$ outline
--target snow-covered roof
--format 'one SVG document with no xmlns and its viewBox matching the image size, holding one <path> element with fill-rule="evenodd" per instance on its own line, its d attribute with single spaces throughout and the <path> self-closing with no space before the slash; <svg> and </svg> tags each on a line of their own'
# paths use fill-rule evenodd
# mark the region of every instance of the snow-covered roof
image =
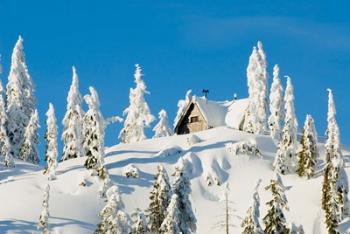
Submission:
<svg viewBox="0 0 350 234">
<path fill-rule="evenodd" d="M 204 118 L 207 122 L 208 126 L 213 127 L 224 126 L 225 124 L 225 117 L 227 113 L 230 102 L 228 101 L 219 102 L 208 100 L 204 97 L 194 97 L 192 102 L 196 103 L 202 114 Z"/>
<path fill-rule="evenodd" d="M 191 101 L 188 106 L 188 108 L 192 102 L 197 105 L 208 125 L 210 127 L 228 126 L 239 130 L 239 126 L 243 118 L 244 112 L 247 107 L 248 99 L 244 99 L 229 101 L 215 101 L 209 100 L 204 97 L 199 97 L 193 96 Z M 188 109 L 187 108 L 182 115 L 185 115 Z"/>
</svg>

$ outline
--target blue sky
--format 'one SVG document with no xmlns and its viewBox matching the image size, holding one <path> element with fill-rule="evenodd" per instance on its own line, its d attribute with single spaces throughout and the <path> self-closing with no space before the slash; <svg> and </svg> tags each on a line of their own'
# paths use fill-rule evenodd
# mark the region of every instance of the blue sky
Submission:
<svg viewBox="0 0 350 234">
<path fill-rule="evenodd" d="M 147 98 L 154 116 L 163 108 L 167 109 L 171 122 L 175 115 L 177 102 L 190 87 L 199 96 L 203 88 L 209 88 L 211 99 L 222 100 L 231 99 L 235 92 L 241 97 L 247 96 L 246 79 L 246 70 L 247 62 L 253 46 L 257 40 L 262 40 L 268 57 L 270 78 L 274 63 L 280 64 L 281 75 L 288 75 L 292 77 L 295 88 L 296 104 L 299 125 L 303 124 L 306 113 L 314 115 L 319 135 L 325 135 L 327 99 L 326 88 L 331 87 L 334 92 L 343 144 L 350 145 L 350 102 L 350 15 L 348 11 L 350 4 L 345 1 L 309 1 L 193 1 L 120 1 L 64 0 L 56 1 L 38 0 L 34 1 L 2 0 L 0 4 L 0 50 L 4 71 L 0 79 L 7 81 L 11 51 L 20 33 L 23 37 L 29 71 L 36 85 L 39 111 L 41 119 L 41 150 L 43 150 L 44 114 L 50 101 L 55 105 L 58 120 L 61 121 L 64 113 L 67 93 L 71 80 L 71 66 L 76 65 L 80 79 L 82 94 L 86 93 L 90 85 L 95 87 L 100 95 L 103 113 L 106 117 L 117 114 L 121 115 L 128 102 L 128 92 L 133 83 L 134 63 L 140 63 L 144 70 L 146 83 L 151 94 Z M 121 125 L 115 124 L 107 128 L 106 145 L 117 143 L 117 136 Z"/>
</svg>

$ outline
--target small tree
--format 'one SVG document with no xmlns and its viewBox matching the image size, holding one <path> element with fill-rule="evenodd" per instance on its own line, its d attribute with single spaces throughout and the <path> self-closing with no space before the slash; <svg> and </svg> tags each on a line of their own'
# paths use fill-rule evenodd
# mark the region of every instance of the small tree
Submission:
<svg viewBox="0 0 350 234">
<path fill-rule="evenodd" d="M 296 158 L 298 145 L 297 138 L 297 122 L 295 114 L 294 105 L 294 101 L 293 88 L 290 77 L 287 77 L 287 85 L 284 98 L 285 106 L 285 125 L 283 129 L 281 142 L 279 144 L 275 159 L 273 166 L 274 170 L 282 174 L 285 174 L 289 172 L 293 172 L 295 168 L 296 164 Z"/>
<path fill-rule="evenodd" d="M 259 209 L 260 205 L 260 199 L 258 191 L 261 180 L 259 180 L 255 188 L 252 204 L 249 208 L 247 212 L 247 215 L 243 221 L 241 225 L 243 234 L 262 234 L 264 233 L 260 225 L 259 220 L 260 213 Z"/>
<path fill-rule="evenodd" d="M 300 177 L 306 176 L 306 177 L 310 179 L 314 174 L 316 163 L 318 157 L 317 140 L 317 135 L 315 127 L 313 118 L 309 115 L 307 115 L 306 118 L 304 126 L 303 134 L 301 140 L 301 144 L 302 148 L 300 152 L 298 154 L 298 167 L 297 172 Z"/>
<path fill-rule="evenodd" d="M 97 226 L 95 233 L 98 234 L 112 233 L 115 234 L 124 234 L 130 232 L 130 228 L 128 223 L 128 219 L 126 214 L 123 210 L 124 206 L 121 200 L 117 186 L 114 185 L 108 189 L 107 194 L 107 202 L 105 206 L 98 215 L 101 217 L 101 222 Z"/>
<path fill-rule="evenodd" d="M 278 142 L 280 141 L 281 137 L 281 125 L 283 114 L 283 90 L 281 82 L 279 76 L 279 66 L 276 64 L 273 69 L 273 81 L 271 86 L 270 97 L 270 116 L 268 120 L 268 122 L 270 130 L 270 134 L 272 138 Z"/>
<path fill-rule="evenodd" d="M 48 220 L 50 214 L 49 213 L 49 197 L 50 187 L 48 183 L 45 188 L 43 200 L 42 204 L 43 208 L 39 218 L 38 229 L 39 230 L 41 234 L 48 234 L 50 233 L 49 229 Z"/>
<path fill-rule="evenodd" d="M 47 174 L 49 180 L 52 180 L 56 178 L 57 156 L 58 156 L 57 137 L 57 127 L 55 113 L 54 107 L 50 102 L 48 111 L 46 113 L 47 118 L 46 122 L 47 128 L 45 135 L 45 139 L 47 143 L 46 145 L 45 160 L 47 161 L 47 165 L 44 174 Z"/>
<path fill-rule="evenodd" d="M 39 128 L 38 112 L 39 111 L 35 110 L 32 115 L 26 128 L 24 134 L 24 141 L 21 147 L 20 152 L 20 158 L 25 161 L 28 161 L 32 163 L 37 164 L 39 163 L 39 157 L 38 153 L 37 146 L 39 142 L 38 128 Z"/>
<path fill-rule="evenodd" d="M 137 209 L 135 213 L 132 214 L 133 221 L 132 234 L 145 234 L 149 233 L 149 230 L 148 230 L 146 218 L 142 211 L 139 209 Z"/>
<path fill-rule="evenodd" d="M 171 200 L 167 210 L 166 216 L 161 226 L 161 232 L 159 233 L 166 234 L 171 234 L 186 233 L 190 233 L 189 230 L 183 232 L 183 229 L 181 227 L 181 222 L 182 216 L 180 208 L 179 198 L 177 194 L 173 194 L 171 198 Z"/>
<path fill-rule="evenodd" d="M 72 81 L 69 92 L 67 98 L 67 109 L 63 121 L 62 121 L 64 128 L 62 135 L 62 139 L 64 144 L 62 160 L 66 160 L 83 156 L 82 139 L 82 132 L 83 116 L 84 114 L 81 105 L 82 100 L 81 95 L 79 91 L 79 82 L 77 73 L 75 67 L 72 67 L 73 74 Z"/>
<path fill-rule="evenodd" d="M 146 90 L 146 86 L 142 78 L 142 70 L 140 66 L 136 63 L 136 68 L 134 76 L 135 79 L 136 87 L 130 89 L 129 100 L 130 106 L 124 110 L 124 115 L 126 115 L 124 126 L 119 135 L 120 141 L 124 143 L 131 143 L 140 141 L 147 138 L 144 132 L 144 127 L 150 127 L 150 124 L 154 121 L 154 117 L 151 113 L 148 105 L 145 100 L 144 95 L 150 93 Z"/>
<path fill-rule="evenodd" d="M 146 210 L 148 219 L 149 228 L 152 233 L 160 233 L 160 228 L 166 215 L 166 211 L 170 201 L 170 195 L 171 189 L 168 176 L 163 166 L 158 166 L 158 171 L 155 177 L 155 182 L 154 182 L 150 197 L 150 203 L 148 209 Z"/>
<path fill-rule="evenodd" d="M 173 133 L 172 129 L 169 127 L 168 123 L 168 119 L 166 111 L 162 109 L 159 113 L 159 121 L 157 125 L 153 128 L 154 134 L 153 138 L 157 138 L 162 137 L 171 136 Z"/>
<path fill-rule="evenodd" d="M 182 166 L 176 168 L 175 174 L 175 178 L 173 186 L 172 185 L 173 190 L 173 194 L 176 194 L 178 197 L 178 207 L 181 215 L 180 218 L 180 227 L 181 231 L 183 234 L 187 234 L 191 233 L 191 231 L 195 233 L 196 231 L 196 223 L 197 221 L 192 209 L 192 206 L 190 201 L 189 196 L 191 192 L 190 181 L 188 176 L 186 170 L 187 167 L 184 165 L 180 165 Z"/>
<path fill-rule="evenodd" d="M 104 178 L 105 171 L 104 166 L 104 146 L 105 122 L 103 117 L 100 111 L 100 104 L 98 95 L 96 91 L 93 87 L 89 87 L 90 95 L 86 95 L 84 98 L 90 109 L 85 113 L 84 118 L 83 133 L 84 141 L 83 145 L 87 158 L 84 165 L 88 169 L 92 169 L 102 178 Z"/>
<path fill-rule="evenodd" d="M 269 234 L 280 234 L 289 233 L 288 225 L 287 225 L 283 210 L 288 210 L 286 197 L 284 193 L 285 189 L 280 176 L 276 173 L 276 178 L 271 180 L 269 185 L 264 189 L 268 191 L 272 194 L 272 199 L 267 203 L 268 209 L 266 216 L 262 219 L 265 225 L 264 233 Z"/>
</svg>

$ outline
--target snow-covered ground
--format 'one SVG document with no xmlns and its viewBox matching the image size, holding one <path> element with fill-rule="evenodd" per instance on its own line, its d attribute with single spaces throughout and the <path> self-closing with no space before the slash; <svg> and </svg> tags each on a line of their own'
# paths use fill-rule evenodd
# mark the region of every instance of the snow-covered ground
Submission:
<svg viewBox="0 0 350 234">
<path fill-rule="evenodd" d="M 186 159 L 189 163 L 192 191 L 191 198 L 193 207 L 198 221 L 197 226 L 197 233 L 203 234 L 220 232 L 213 227 L 221 220 L 224 211 L 222 200 L 225 187 L 224 183 L 229 183 L 230 191 L 229 197 L 234 203 L 235 217 L 231 220 L 235 226 L 230 233 L 239 233 L 241 223 L 251 202 L 253 190 L 258 180 L 263 179 L 259 190 L 261 199 L 261 218 L 267 213 L 265 204 L 270 198 L 270 194 L 266 193 L 264 189 L 273 175 L 271 166 L 276 148 L 273 142 L 269 136 L 252 135 L 225 127 L 220 127 L 194 134 L 198 137 L 185 135 L 146 140 L 135 144 L 120 144 L 106 149 L 106 155 L 105 162 L 113 182 L 119 186 L 126 211 L 130 214 L 138 208 L 145 209 L 149 201 L 148 197 L 152 186 L 158 164 L 163 164 L 170 176 L 179 160 Z M 91 177 L 83 165 L 85 158 L 70 160 L 60 163 L 57 172 L 57 180 L 50 182 L 51 187 L 49 207 L 50 215 L 50 229 L 58 233 L 93 233 L 96 225 L 99 221 L 98 213 L 104 204 L 103 200 L 99 198 L 98 191 L 100 184 L 97 178 Z M 31 233 L 35 231 L 39 215 L 42 208 L 41 204 L 44 189 L 48 181 L 42 173 L 42 168 L 18 161 L 15 169 L 9 169 L 2 167 L 0 171 L 0 233 Z M 290 210 L 286 212 L 287 221 L 298 225 L 302 224 L 306 233 L 323 233 L 322 216 L 320 202 L 321 198 L 322 176 L 320 169 L 323 164 L 324 148 L 321 143 L 319 147 L 321 157 L 318 163 L 317 177 L 309 180 L 302 179 L 294 175 L 282 176 L 283 182 L 287 189 L 286 194 Z M 262 158 L 237 155 L 230 151 L 232 144 L 247 141 L 256 144 L 262 154 Z M 126 178 L 123 173 L 130 163 L 139 169 L 139 178 Z M 350 162 L 350 152 L 344 150 L 344 159 L 347 167 Z M 212 185 L 208 186 L 207 176 L 211 177 Z M 87 187 L 79 185 L 83 180 L 87 181 Z M 341 228 L 346 228 L 350 222 L 345 222 Z M 345 169 L 349 176 L 350 169 Z M 216 182 L 222 183 L 220 187 Z"/>
</svg>

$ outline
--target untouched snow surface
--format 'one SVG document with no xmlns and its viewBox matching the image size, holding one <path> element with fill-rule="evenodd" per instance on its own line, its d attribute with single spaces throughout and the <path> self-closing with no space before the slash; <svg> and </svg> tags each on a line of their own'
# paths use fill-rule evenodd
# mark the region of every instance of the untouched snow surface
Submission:
<svg viewBox="0 0 350 234">
<path fill-rule="evenodd" d="M 259 190 L 261 199 L 261 219 L 266 213 L 266 203 L 270 198 L 270 194 L 266 193 L 264 189 L 273 175 L 271 166 L 276 148 L 273 142 L 269 136 L 261 136 L 248 134 L 225 127 L 220 127 L 194 134 L 201 140 L 189 145 L 189 135 L 176 136 L 147 140 L 133 144 L 120 144 L 106 149 L 106 166 L 114 183 L 119 186 L 126 211 L 130 214 L 138 208 L 145 209 L 149 203 L 148 199 L 158 165 L 163 164 L 170 176 L 174 171 L 174 166 L 180 162 L 189 164 L 192 190 L 192 205 L 198 221 L 197 226 L 197 233 L 203 234 L 223 232 L 214 228 L 215 224 L 223 220 L 224 209 L 222 200 L 225 187 L 225 183 L 229 183 L 230 191 L 229 199 L 235 203 L 231 206 L 235 211 L 231 221 L 236 226 L 232 228 L 231 233 L 240 233 L 240 224 L 245 215 L 252 199 L 253 190 L 258 180 L 263 179 Z M 83 166 L 85 158 L 80 158 L 61 162 L 57 170 L 57 179 L 49 182 L 51 186 L 49 207 L 50 215 L 49 221 L 51 230 L 55 233 L 93 233 L 99 220 L 98 214 L 105 202 L 99 198 L 98 191 L 101 184 L 95 177 L 91 177 L 89 173 Z M 0 198 L 2 202 L 0 212 L 0 233 L 31 233 L 36 230 L 37 221 L 42 207 L 41 203 L 44 189 L 49 180 L 42 174 L 41 168 L 18 161 L 15 169 L 9 169 L 2 167 L 0 171 Z M 290 210 L 285 213 L 288 222 L 293 222 L 297 225 L 302 224 L 306 233 L 325 233 L 322 221 L 323 217 L 320 206 L 322 176 L 320 169 L 323 165 L 324 150 L 323 145 L 319 145 L 321 158 L 319 159 L 317 176 L 313 179 L 309 180 L 299 178 L 295 175 L 289 175 L 281 177 L 287 189 L 286 194 Z M 256 158 L 245 155 L 236 155 L 228 150 L 227 145 L 244 141 L 255 142 L 262 154 L 262 158 Z M 132 163 L 139 171 L 139 178 L 126 178 L 123 173 Z M 349 151 L 344 151 L 344 159 L 348 167 L 350 156 Z M 350 220 L 342 225 L 343 232 L 349 226 Z M 86 187 L 80 185 L 84 180 Z M 350 169 L 346 169 L 349 176 Z"/>
</svg>

